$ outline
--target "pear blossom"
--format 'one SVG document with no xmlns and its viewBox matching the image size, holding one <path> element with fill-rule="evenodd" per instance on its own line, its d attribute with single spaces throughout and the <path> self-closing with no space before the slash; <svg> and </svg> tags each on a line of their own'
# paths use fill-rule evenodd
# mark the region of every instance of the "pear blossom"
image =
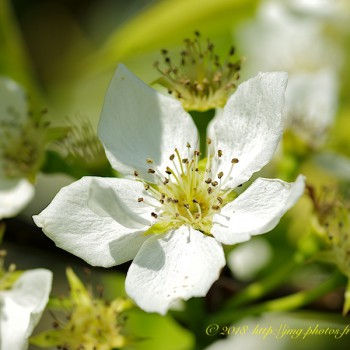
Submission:
<svg viewBox="0 0 350 350">
<path fill-rule="evenodd" d="M 28 339 L 37 323 L 38 323 L 48 301 L 50 290 L 51 292 L 52 275 L 51 271 L 44 269 L 35 269 L 23 272 L 10 289 L 1 290 L 0 291 L 0 349 L 23 350 L 27 349 L 28 343 Z M 2 276 L 0 276 L 0 289 L 1 289 L 1 280 Z"/>
<path fill-rule="evenodd" d="M 34 186 L 23 176 L 10 176 L 9 160 L 6 155 L 7 148 L 11 146 L 9 141 L 20 136 L 19 126 L 25 125 L 28 113 L 27 108 L 26 95 L 22 87 L 12 80 L 4 77 L 0 77 L 0 164 L 0 220 L 7 217 L 11 217 L 17 215 L 29 202 L 33 198 L 34 192 Z"/>
<path fill-rule="evenodd" d="M 339 80 L 338 72 L 343 62 L 343 54 L 332 38 L 328 38 L 325 34 L 324 24 L 320 19 L 307 17 L 299 17 L 289 11 L 287 6 L 275 1 L 269 1 L 263 3 L 259 11 L 257 21 L 246 25 L 239 31 L 237 38 L 242 43 L 242 50 L 247 57 L 246 66 L 249 75 L 255 74 L 258 70 L 274 70 L 279 69 L 286 70 L 289 74 L 289 80 L 286 92 L 286 104 L 283 114 L 285 127 L 292 131 L 311 148 L 318 148 L 324 144 L 328 131 L 333 124 L 337 106 Z"/>
<path fill-rule="evenodd" d="M 159 93 L 147 86 L 120 64 L 111 82 L 106 95 L 99 125 L 99 135 L 111 164 L 124 178 L 85 177 L 70 185 L 61 189 L 49 206 L 32 219 L 56 245 L 82 258 L 91 265 L 107 267 L 124 263 L 133 259 L 126 278 L 126 293 L 145 311 L 165 314 L 170 307 L 179 300 L 187 300 L 192 297 L 204 297 L 226 263 L 222 244 L 233 244 L 249 240 L 251 236 L 268 232 L 276 226 L 284 213 L 295 204 L 304 191 L 304 178 L 300 175 L 293 184 L 277 179 L 258 178 L 239 196 L 234 190 L 270 161 L 282 135 L 282 111 L 288 74 L 282 72 L 262 73 L 239 86 L 235 93 L 230 97 L 222 112 L 215 116 L 208 128 L 207 151 L 206 158 L 200 159 L 198 133 L 191 117 L 177 100 Z"/>
</svg>

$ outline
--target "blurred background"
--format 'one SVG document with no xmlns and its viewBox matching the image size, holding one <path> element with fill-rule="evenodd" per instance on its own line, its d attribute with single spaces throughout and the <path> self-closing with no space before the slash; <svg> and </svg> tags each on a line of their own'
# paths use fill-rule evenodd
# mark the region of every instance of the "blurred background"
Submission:
<svg viewBox="0 0 350 350">
<path fill-rule="evenodd" d="M 118 64 L 122 63 L 149 85 L 160 76 L 154 66 L 155 62 L 161 60 L 161 50 L 166 48 L 177 61 L 185 38 L 193 38 L 194 32 L 199 31 L 203 40 L 210 38 L 218 55 L 224 61 L 231 47 L 236 47 L 236 57 L 243 58 L 240 83 L 260 71 L 288 70 L 291 81 L 301 75 L 315 78 L 314 87 L 324 86 L 323 91 L 295 89 L 301 93 L 290 98 L 305 114 L 310 110 L 312 115 L 306 124 L 295 120 L 286 124 L 301 140 L 285 140 L 287 152 L 278 153 L 272 165 L 263 170 L 262 175 L 293 180 L 295 172 L 305 174 L 309 182 L 317 186 L 339 184 L 344 191 L 349 190 L 350 170 L 350 64 L 350 2 L 346 0 L 282 0 L 268 1 L 246 0 L 51 0 L 0 0 L 0 74 L 10 77 L 22 84 L 37 106 L 48 109 L 47 117 L 53 125 L 61 125 L 68 118 L 72 121 L 86 118 L 96 128 L 108 84 Z M 55 173 L 37 175 L 35 198 L 18 217 L 4 220 L 7 228 L 3 245 L 8 251 L 8 262 L 15 262 L 19 269 L 42 267 L 50 268 L 55 274 L 53 294 L 59 295 L 68 291 L 64 273 L 66 265 L 73 266 L 80 277 L 87 264 L 58 248 L 33 224 L 31 217 L 45 208 L 61 187 L 75 180 L 71 175 Z M 311 204 L 304 198 L 267 238 L 265 243 L 272 252 L 258 270 L 247 277 L 227 268 L 204 302 L 210 312 L 225 298 L 255 279 L 267 274 L 271 266 L 277 265 L 292 255 L 300 237 L 310 229 Z M 191 350 L 195 345 L 194 327 L 190 332 L 186 324 L 179 326 L 172 318 L 141 314 L 134 320 L 133 330 L 142 337 L 153 338 L 142 342 L 138 349 Z M 344 289 L 329 298 L 311 305 L 312 322 L 316 324 L 321 317 L 328 326 L 339 327 L 348 324 L 349 318 L 340 317 Z M 298 290 L 327 276 L 327 268 L 312 264 L 290 279 L 285 287 L 269 297 L 274 297 Z M 112 291 L 107 297 L 124 294 L 123 280 L 128 264 L 110 270 L 92 269 L 93 283 L 103 283 Z M 336 341 L 330 337 L 317 338 L 317 349 L 343 349 L 350 341 L 349 335 L 348 340 Z M 286 153 L 301 147 L 304 159 L 291 172 L 288 163 Z M 305 318 L 305 314 L 284 315 L 279 323 L 297 322 Z M 270 346 L 279 349 L 295 348 L 295 343 L 276 342 Z M 38 329 L 47 329 L 52 319 L 47 314 Z M 301 104 L 306 93 L 313 102 L 312 107 Z M 205 126 L 200 126 L 200 135 L 205 136 Z M 318 127 L 322 128 L 322 135 L 315 136 Z M 200 337 L 205 337 L 204 330 L 199 327 Z M 248 344 L 236 347 L 248 349 Z M 321 116 L 326 109 L 327 116 Z"/>
</svg>

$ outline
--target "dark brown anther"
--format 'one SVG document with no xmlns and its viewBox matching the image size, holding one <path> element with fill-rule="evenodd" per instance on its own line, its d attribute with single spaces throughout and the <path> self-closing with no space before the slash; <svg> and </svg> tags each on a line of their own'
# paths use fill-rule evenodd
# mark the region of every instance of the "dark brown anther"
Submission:
<svg viewBox="0 0 350 350">
<path fill-rule="evenodd" d="M 235 48 L 233 47 L 231 47 L 229 53 L 230 56 L 234 55 L 235 51 Z"/>
<path fill-rule="evenodd" d="M 166 196 L 163 192 L 161 195 L 162 200 L 163 198 L 164 200 Z"/>
<path fill-rule="evenodd" d="M 167 167 L 165 171 L 168 175 L 171 175 L 172 173 L 171 169 L 168 167 Z"/>
<path fill-rule="evenodd" d="M 218 174 L 218 178 L 221 179 L 223 177 L 224 173 L 223 172 L 219 172 Z"/>
<path fill-rule="evenodd" d="M 194 202 L 192 203 L 197 203 L 199 202 L 195 199 L 191 200 Z"/>
<path fill-rule="evenodd" d="M 189 209 L 190 205 L 189 207 L 189 204 L 184 204 L 184 207 L 187 209 Z"/>
<path fill-rule="evenodd" d="M 208 145 L 210 145 L 212 142 L 213 141 L 209 138 L 206 139 Z"/>
<path fill-rule="evenodd" d="M 139 172 L 135 170 L 134 173 L 135 178 L 136 177 L 139 176 Z"/>
<path fill-rule="evenodd" d="M 219 158 L 222 157 L 223 153 L 222 150 L 218 150 L 218 156 Z"/>
<path fill-rule="evenodd" d="M 200 156 L 200 151 L 197 150 L 194 152 L 195 156 Z"/>
<path fill-rule="evenodd" d="M 153 164 L 154 162 L 151 158 L 147 158 L 146 161 L 148 164 Z"/>
<path fill-rule="evenodd" d="M 223 203 L 223 199 L 221 197 L 217 197 L 218 202 L 221 204 Z"/>
<path fill-rule="evenodd" d="M 152 217 L 156 218 L 159 216 L 154 212 L 152 212 L 151 215 Z"/>
<path fill-rule="evenodd" d="M 211 180 L 213 179 L 209 178 L 205 180 L 205 183 L 209 184 L 213 181 Z"/>
<path fill-rule="evenodd" d="M 154 174 L 155 172 L 155 170 L 150 168 L 149 170 L 148 168 L 148 173 Z"/>
<path fill-rule="evenodd" d="M 208 187 L 207 190 L 208 194 L 211 194 L 213 190 L 212 187 Z"/>
<path fill-rule="evenodd" d="M 169 179 L 165 178 L 165 180 L 163 182 L 164 185 L 167 185 L 169 183 Z"/>
<path fill-rule="evenodd" d="M 173 198 L 172 203 L 176 204 L 180 201 L 178 199 L 174 199 Z"/>
<path fill-rule="evenodd" d="M 232 164 L 235 164 L 239 162 L 240 161 L 236 158 L 233 158 L 231 161 Z"/>
<path fill-rule="evenodd" d="M 175 155 L 173 154 L 172 155 L 171 154 L 169 158 L 172 162 L 173 159 L 174 161 Z"/>
<path fill-rule="evenodd" d="M 186 164 L 190 163 L 189 162 L 187 158 L 183 158 L 185 159 L 182 159 L 182 163 Z"/>
<path fill-rule="evenodd" d="M 151 187 L 147 184 L 144 184 L 144 189 L 147 190 Z"/>
<path fill-rule="evenodd" d="M 214 187 L 218 185 L 218 182 L 217 181 L 212 181 L 211 183 L 213 187 L 214 185 Z"/>
<path fill-rule="evenodd" d="M 186 146 L 187 148 L 191 148 L 191 146 L 189 142 L 187 142 Z"/>
<path fill-rule="evenodd" d="M 164 199 L 161 199 L 159 200 L 161 204 L 165 204 L 163 203 L 165 202 Z"/>
<path fill-rule="evenodd" d="M 139 197 L 138 200 L 138 202 L 143 202 L 144 199 L 141 197 Z"/>
<path fill-rule="evenodd" d="M 219 210 L 220 208 L 220 206 L 218 205 L 213 205 L 211 208 L 214 210 Z"/>
<path fill-rule="evenodd" d="M 166 201 L 168 202 L 166 203 L 171 203 L 172 202 L 172 198 L 170 197 L 168 197 Z"/>
</svg>

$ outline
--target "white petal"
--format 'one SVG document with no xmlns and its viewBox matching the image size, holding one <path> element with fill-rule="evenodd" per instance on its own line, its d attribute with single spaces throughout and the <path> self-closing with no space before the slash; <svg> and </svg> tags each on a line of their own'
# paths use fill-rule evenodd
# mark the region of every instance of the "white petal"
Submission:
<svg viewBox="0 0 350 350">
<path fill-rule="evenodd" d="M 222 246 L 214 239 L 186 226 L 182 226 L 178 229 L 169 233 L 161 238 L 157 236 L 152 237 L 144 243 L 129 269 L 125 283 L 128 295 L 144 310 L 148 312 L 157 312 L 164 315 L 171 305 L 179 299 L 187 300 L 194 296 L 198 297 L 205 296 L 214 281 L 218 279 L 220 271 L 225 264 L 225 260 Z"/>
<path fill-rule="evenodd" d="M 184 111 L 180 102 L 157 92 L 145 84 L 126 69 L 123 65 L 119 65 L 107 91 L 99 125 L 98 133 L 105 147 L 107 156 L 113 167 L 125 175 L 130 174 L 137 170 L 143 173 L 143 178 L 147 177 L 147 171 L 151 166 L 164 172 L 166 166 L 170 164 L 169 157 L 176 148 L 187 157 L 186 143 L 189 142 L 194 149 L 198 142 L 197 130 L 190 115 Z M 146 161 L 148 158 L 154 160 L 154 164 L 150 166 Z"/>
<path fill-rule="evenodd" d="M 16 123 L 21 125 L 27 117 L 27 98 L 25 93 L 21 86 L 14 81 L 5 77 L 0 77 L 0 123 Z M 3 129 L 1 126 L 0 131 L 0 136 Z"/>
<path fill-rule="evenodd" d="M 50 271 L 43 269 L 25 271 L 16 282 L 11 290 L 0 292 L 0 350 L 10 349 L 15 350 L 23 350 L 27 349 L 27 340 L 36 325 L 40 319 L 41 315 L 44 310 L 48 300 L 51 289 L 52 275 Z"/>
<path fill-rule="evenodd" d="M 294 74 L 290 76 L 286 92 L 286 103 L 283 112 L 285 123 L 288 127 L 292 128 L 301 137 L 305 140 L 314 143 L 320 143 L 324 142 L 325 137 L 329 128 L 333 123 L 337 106 L 338 84 L 336 73 L 332 70 L 322 70 L 320 71 Z"/>
<path fill-rule="evenodd" d="M 218 114 L 213 120 L 208 129 L 209 133 L 209 137 L 213 139 L 217 149 L 223 151 L 223 155 L 220 159 L 218 171 L 223 171 L 225 180 L 226 181 L 224 188 L 233 188 L 243 183 L 249 179 L 253 173 L 259 170 L 270 161 L 282 135 L 282 129 L 281 114 L 284 103 L 284 94 L 287 81 L 287 74 L 282 72 L 276 72 L 274 73 L 261 73 L 257 76 L 240 85 L 235 94 L 231 96 L 226 105 L 223 112 Z M 235 164 L 228 180 L 225 179 L 228 175 L 231 167 L 231 158 L 238 158 L 239 163 Z"/>
<path fill-rule="evenodd" d="M 17 180 L 8 180 L 0 177 L 0 219 L 16 216 L 29 202 L 33 198 L 34 194 L 34 188 L 32 184 L 25 179 Z"/>
<path fill-rule="evenodd" d="M 131 221 L 138 215 L 140 221 L 150 218 L 154 208 L 138 202 L 137 197 L 146 196 L 142 183 L 124 179 L 84 177 L 82 179 L 66 187 L 62 188 L 48 207 L 38 215 L 33 217 L 36 224 L 43 229 L 44 233 L 50 238 L 55 241 L 56 245 L 75 255 L 79 256 L 91 265 L 107 267 L 123 263 L 133 258 L 146 238 L 142 234 L 148 227 L 137 230 L 125 227 L 118 220 L 123 213 L 112 212 L 119 209 L 121 205 L 125 206 L 127 211 L 135 214 Z M 91 188 L 100 190 L 101 194 L 95 194 L 91 197 Z M 112 202 L 118 196 L 118 203 Z M 109 216 L 109 212 L 113 217 Z"/>
<path fill-rule="evenodd" d="M 305 183 L 304 177 L 300 175 L 294 183 L 289 183 L 276 179 L 267 179 L 259 178 L 242 194 L 236 199 L 224 207 L 221 212 L 213 217 L 213 226 L 211 232 L 216 239 L 225 244 L 233 244 L 249 240 L 252 235 L 262 234 L 271 230 L 276 226 L 283 215 L 289 209 L 295 204 L 304 191 Z"/>
</svg>

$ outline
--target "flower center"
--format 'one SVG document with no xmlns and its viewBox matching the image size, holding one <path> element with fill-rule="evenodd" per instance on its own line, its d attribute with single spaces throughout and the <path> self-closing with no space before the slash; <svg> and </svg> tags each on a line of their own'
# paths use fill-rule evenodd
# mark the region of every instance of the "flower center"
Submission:
<svg viewBox="0 0 350 350">
<path fill-rule="evenodd" d="M 200 152 L 197 150 L 191 153 L 191 145 L 187 142 L 187 157 L 183 158 L 176 147 L 174 151 L 169 158 L 172 163 L 172 167 L 167 167 L 164 174 L 150 167 L 147 172 L 154 177 L 155 186 L 144 182 L 145 188 L 153 198 L 155 198 L 160 204 L 151 215 L 158 220 L 154 226 L 148 233 L 162 233 L 172 227 L 178 227 L 185 224 L 191 225 L 194 229 L 199 230 L 206 234 L 210 234 L 210 230 L 212 225 L 212 219 L 215 213 L 219 212 L 224 205 L 232 199 L 231 190 L 222 190 L 223 186 L 229 177 L 234 166 L 238 161 L 237 157 L 231 160 L 231 168 L 229 172 L 225 177 L 223 171 L 218 171 L 218 165 L 223 154 L 223 150 L 214 151 L 210 139 L 207 139 L 208 151 L 207 158 L 200 160 Z M 144 198 L 140 197 L 138 201 L 151 205 Z M 153 164 L 153 159 L 147 159 L 147 164 Z M 133 175 L 138 176 L 139 174 L 136 170 Z"/>
</svg>

